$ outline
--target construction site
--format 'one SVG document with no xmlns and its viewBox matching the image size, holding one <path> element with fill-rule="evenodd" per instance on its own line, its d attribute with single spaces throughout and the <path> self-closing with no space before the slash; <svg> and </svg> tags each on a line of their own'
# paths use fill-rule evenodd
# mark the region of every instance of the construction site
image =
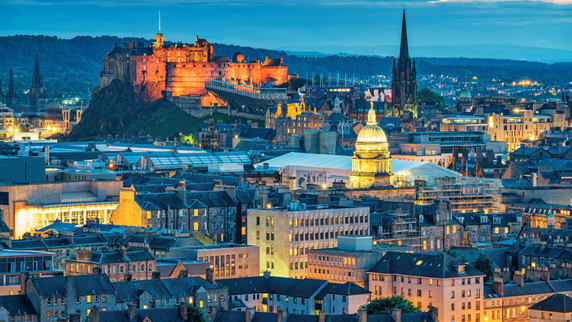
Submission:
<svg viewBox="0 0 572 322">
<path fill-rule="evenodd" d="M 493 213 L 502 212 L 500 198 L 501 183 L 499 179 L 460 176 L 458 177 L 451 177 L 435 178 L 435 185 L 428 185 L 422 181 L 415 182 L 417 183 L 419 194 L 415 204 L 421 205 L 432 204 L 440 200 L 449 202 L 451 212 L 464 213 L 481 211 L 485 213 Z"/>
</svg>

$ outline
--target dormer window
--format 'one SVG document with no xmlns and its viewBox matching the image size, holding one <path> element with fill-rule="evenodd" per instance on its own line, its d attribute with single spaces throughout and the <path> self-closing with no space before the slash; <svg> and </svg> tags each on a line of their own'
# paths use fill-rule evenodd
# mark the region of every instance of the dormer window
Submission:
<svg viewBox="0 0 572 322">
<path fill-rule="evenodd" d="M 420 215 L 419 220 L 420 223 L 423 223 L 424 219 L 424 216 L 422 215 Z"/>
<path fill-rule="evenodd" d="M 486 223 L 487 221 L 487 217 L 485 216 L 481 216 L 481 223 Z"/>
</svg>

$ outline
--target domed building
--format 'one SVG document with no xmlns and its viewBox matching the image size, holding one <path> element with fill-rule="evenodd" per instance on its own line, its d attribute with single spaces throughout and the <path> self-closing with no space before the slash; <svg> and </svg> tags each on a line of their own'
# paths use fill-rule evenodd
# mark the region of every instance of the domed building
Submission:
<svg viewBox="0 0 572 322">
<path fill-rule="evenodd" d="M 461 107 L 465 110 L 470 110 L 470 109 L 472 105 L 472 96 L 469 90 L 466 87 L 461 91 L 459 100 L 460 100 Z"/>
<path fill-rule="evenodd" d="M 387 137 L 384 131 L 377 123 L 376 114 L 372 106 L 369 111 L 367 125 L 359 132 L 355 147 L 355 152 L 352 158 L 352 171 L 350 174 L 350 188 L 370 188 L 374 186 L 388 186 L 393 185 L 393 176 L 391 164 L 391 159 L 388 147 Z"/>
</svg>

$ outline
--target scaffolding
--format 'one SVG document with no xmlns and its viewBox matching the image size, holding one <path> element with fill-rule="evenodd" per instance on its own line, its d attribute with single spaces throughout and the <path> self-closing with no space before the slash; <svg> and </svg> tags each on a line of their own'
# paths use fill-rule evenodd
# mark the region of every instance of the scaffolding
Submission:
<svg viewBox="0 0 572 322">
<path fill-rule="evenodd" d="M 485 213 L 490 213 L 501 212 L 501 202 L 500 197 L 501 183 L 499 179 L 471 177 L 461 176 L 463 177 L 451 177 L 435 178 L 435 185 L 429 186 L 426 185 L 419 188 L 419 196 L 416 203 L 421 205 L 432 204 L 437 200 L 448 201 L 450 204 L 451 212 L 457 212 L 461 213 L 482 211 Z"/>
</svg>

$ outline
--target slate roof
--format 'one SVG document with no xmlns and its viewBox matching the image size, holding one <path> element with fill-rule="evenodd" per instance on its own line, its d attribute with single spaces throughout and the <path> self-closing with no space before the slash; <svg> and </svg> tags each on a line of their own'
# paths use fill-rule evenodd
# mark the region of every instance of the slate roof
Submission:
<svg viewBox="0 0 572 322">
<path fill-rule="evenodd" d="M 386 253 L 382 259 L 369 271 L 375 273 L 400 274 L 414 276 L 437 278 L 454 278 L 476 276 L 484 276 L 485 274 L 466 264 L 463 272 L 458 272 L 453 266 L 453 264 L 461 264 L 458 260 L 444 253 L 434 254 L 413 254 L 390 251 Z"/>
<path fill-rule="evenodd" d="M 179 307 L 176 308 L 157 308 L 151 309 L 135 310 L 138 318 L 134 321 L 129 319 L 127 310 L 109 311 L 99 311 L 99 322 L 143 322 L 147 316 L 152 322 L 173 322 L 184 321 L 181 316 L 179 312 Z"/>
<path fill-rule="evenodd" d="M 164 284 L 158 279 L 152 279 L 150 280 L 146 280 L 127 282 L 122 282 L 112 283 L 113 288 L 116 290 L 116 301 L 121 303 L 122 302 L 131 302 L 136 301 L 141 291 L 145 291 L 149 292 L 153 299 L 165 299 L 172 298 L 173 296 Z"/>
<path fill-rule="evenodd" d="M 245 204 L 252 204 L 254 203 L 255 189 L 237 189 L 236 192 L 236 198 L 240 203 Z"/>
<path fill-rule="evenodd" d="M 472 264 L 476 258 L 481 254 L 487 255 L 493 262 L 493 268 L 501 268 L 508 267 L 507 260 L 507 256 L 506 252 L 509 247 L 503 248 L 478 249 L 473 247 L 456 247 L 454 246 L 450 249 L 456 251 L 459 257 L 466 255 L 467 261 Z"/>
<path fill-rule="evenodd" d="M 325 298 L 328 294 L 343 295 L 348 295 L 371 294 L 371 292 L 364 288 L 354 283 L 350 282 L 346 282 L 345 284 L 329 283 L 316 297 L 317 299 L 321 299 Z"/>
<path fill-rule="evenodd" d="M 182 297 L 193 296 L 193 291 L 203 287 L 206 289 L 214 289 L 218 287 L 199 277 L 193 276 L 194 277 L 179 278 L 161 279 L 161 281 L 170 292 L 176 297 Z"/>
<path fill-rule="evenodd" d="M 10 312 L 10 316 L 25 315 L 37 315 L 37 313 L 29 299 L 26 295 L 10 295 L 6 296 L 0 296 L 0 307 L 4 307 L 8 311 Z"/>
<path fill-rule="evenodd" d="M 191 173 L 185 172 L 178 172 L 171 178 L 178 179 L 184 179 L 192 183 L 211 183 L 217 180 L 221 180 L 223 185 L 235 185 L 239 179 L 236 177 L 226 176 L 206 174 Z"/>
<path fill-rule="evenodd" d="M 95 274 L 93 275 L 83 275 L 60 277 L 56 277 L 34 278 L 30 279 L 42 297 L 61 297 L 66 294 L 66 278 L 73 278 L 75 284 L 76 296 L 81 296 L 99 294 L 113 294 L 114 291 L 106 274 Z"/>
<path fill-rule="evenodd" d="M 246 130 L 241 136 L 243 138 L 249 138 L 251 139 L 258 138 L 266 140 L 273 140 L 276 135 L 276 131 L 270 128 L 253 128 L 251 127 Z"/>
<path fill-rule="evenodd" d="M 147 251 L 126 251 L 126 257 L 122 257 L 120 251 L 106 251 L 104 252 L 100 251 L 97 252 L 92 252 L 90 262 L 99 264 L 110 263 L 134 262 L 137 261 L 151 261 L 155 260 L 152 254 Z M 77 261 L 77 257 L 73 257 L 68 261 Z"/>
<path fill-rule="evenodd" d="M 229 289 L 229 296 L 234 295 L 256 293 L 270 293 L 303 298 L 309 298 L 313 295 L 318 293 L 323 287 L 327 286 L 328 282 L 323 280 L 309 279 L 297 279 L 271 276 L 267 278 L 261 276 L 256 277 L 224 279 L 217 280 L 217 283 L 222 286 L 227 286 Z"/>
<path fill-rule="evenodd" d="M 189 205 L 193 200 L 197 200 L 201 202 L 210 208 L 215 207 L 236 207 L 237 205 L 236 203 L 225 190 L 219 191 L 205 191 L 187 192 L 186 198 Z"/>
<path fill-rule="evenodd" d="M 219 311 L 212 322 L 244 322 L 246 317 L 246 312 L 242 311 Z M 401 314 L 401 322 L 433 322 L 430 313 L 424 312 L 426 313 L 407 313 Z M 358 322 L 358 314 L 340 314 L 338 315 L 325 315 L 325 322 Z M 319 322 L 319 315 L 295 314 L 288 314 L 287 321 L 290 322 Z M 277 313 L 267 313 L 255 312 L 252 322 L 277 322 Z M 391 314 L 378 314 L 374 315 L 367 315 L 367 322 L 395 322 Z"/>
<path fill-rule="evenodd" d="M 186 209 L 187 207 L 183 201 L 179 197 L 177 193 L 143 193 L 135 195 L 135 201 L 142 209 L 146 210 L 150 210 L 175 209 Z"/>
<path fill-rule="evenodd" d="M 522 287 L 518 284 L 505 284 L 503 287 L 503 297 L 516 297 L 537 294 L 550 294 L 554 293 L 554 291 L 549 284 L 544 281 L 539 282 L 532 282 L 524 283 Z"/>
<path fill-rule="evenodd" d="M 555 294 L 542 301 L 531 306 L 528 310 L 539 310 L 543 311 L 565 313 L 572 312 L 572 298 L 569 297 L 563 294 Z"/>
</svg>

